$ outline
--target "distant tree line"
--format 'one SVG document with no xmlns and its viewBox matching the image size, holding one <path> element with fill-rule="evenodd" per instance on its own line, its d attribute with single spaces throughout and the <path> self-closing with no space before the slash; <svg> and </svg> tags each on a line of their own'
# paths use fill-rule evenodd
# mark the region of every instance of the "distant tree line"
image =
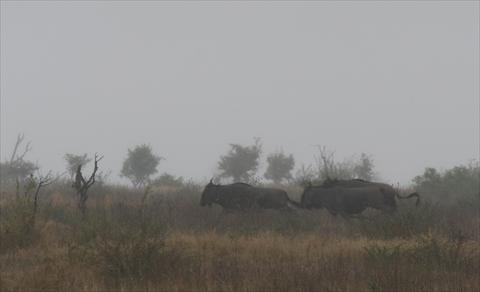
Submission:
<svg viewBox="0 0 480 292">
<path fill-rule="evenodd" d="M 262 177 L 276 184 L 286 182 L 301 185 L 307 182 L 320 183 L 329 178 L 347 179 L 356 178 L 367 180 L 376 180 L 373 158 L 369 155 L 362 152 L 358 157 L 336 161 L 335 152 L 323 146 L 317 146 L 317 151 L 311 164 L 299 166 L 294 175 L 295 159 L 293 155 L 280 150 L 268 154 L 265 158 L 266 166 Z M 426 168 L 423 174 L 416 176 L 413 180 L 413 186 L 424 195 L 444 201 L 455 199 L 457 194 L 469 194 L 468 197 L 480 199 L 480 169 L 478 160 L 467 165 L 459 166 L 442 172 L 432 168 Z M 131 182 L 134 187 L 139 188 L 147 185 L 180 187 L 186 183 L 183 177 L 165 173 L 155 178 L 151 178 L 158 172 L 158 167 L 164 158 L 154 153 L 152 147 L 147 144 L 141 144 L 128 149 L 120 174 Z M 24 134 L 18 136 L 9 159 L 0 162 L 0 183 L 4 186 L 15 186 L 19 194 L 23 188 L 25 193 L 32 193 L 32 188 L 41 187 L 47 184 L 41 181 L 50 182 L 59 178 L 54 178 L 50 171 L 47 176 L 39 174 L 39 165 L 26 159 L 31 149 L 31 142 L 25 142 Z M 260 138 L 255 138 L 252 145 L 230 144 L 227 152 L 220 156 L 217 166 L 219 171 L 219 177 L 236 182 L 256 183 L 260 180 L 258 173 L 261 164 L 263 152 L 263 147 Z M 93 183 L 104 180 L 105 175 L 99 170 L 98 164 L 102 157 L 96 155 L 93 160 L 86 154 L 78 154 L 66 153 L 64 157 L 66 164 L 66 170 L 73 187 L 78 194 L 80 210 L 83 208 L 88 197 L 88 190 Z M 87 177 L 83 177 L 83 168 L 94 160 L 94 171 Z M 35 193 L 34 197 L 38 197 L 39 188 Z"/>
<path fill-rule="evenodd" d="M 266 171 L 263 176 L 266 179 L 277 183 L 294 181 L 301 184 L 307 181 L 323 181 L 328 178 L 348 179 L 357 178 L 367 180 L 371 180 L 375 178 L 374 165 L 372 157 L 362 152 L 359 159 L 351 159 L 340 162 L 337 162 L 334 157 L 334 152 L 329 150 L 322 146 L 318 146 L 318 153 L 315 157 L 314 166 L 310 165 L 306 166 L 302 164 L 295 177 L 291 174 L 295 166 L 295 160 L 292 154 L 285 154 L 282 150 L 269 154 L 266 159 L 267 164 Z M 237 144 L 231 144 L 228 153 L 220 157 L 218 167 L 221 172 L 220 177 L 230 178 L 234 181 L 250 182 L 254 181 L 259 167 L 262 151 L 262 145 L 259 138 L 255 138 L 254 144 L 245 146 Z"/>
<path fill-rule="evenodd" d="M 295 175 L 292 173 L 295 167 L 295 160 L 293 154 L 287 154 L 281 149 L 266 156 L 266 169 L 262 177 L 277 184 L 284 182 L 320 181 L 329 178 L 359 178 L 369 180 L 374 178 L 374 167 L 372 158 L 363 152 L 358 160 L 348 160 L 338 163 L 334 158 L 334 152 L 319 146 L 314 165 L 302 165 Z M 164 172 L 159 178 L 151 179 L 158 171 L 158 167 L 164 158 L 154 153 L 152 147 L 146 144 L 141 144 L 127 150 L 127 154 L 122 166 L 120 175 L 128 179 L 135 188 L 144 187 L 148 184 L 159 184 L 180 185 L 185 179 Z M 219 177 L 238 182 L 246 182 L 250 183 L 260 180 L 258 173 L 263 152 L 260 138 L 255 138 L 253 145 L 229 144 L 230 148 L 226 154 L 220 156 L 218 163 Z M 24 141 L 24 135 L 19 135 L 12 154 L 10 160 L 0 163 L 0 169 L 2 182 L 8 184 L 18 180 L 22 180 L 39 169 L 37 165 L 25 159 L 25 155 L 31 150 L 30 142 L 26 144 L 23 151 L 19 151 Z M 66 164 L 66 171 L 71 181 L 75 181 L 79 177 L 78 170 L 92 161 L 86 153 L 80 154 L 66 153 L 64 157 Z M 102 172 L 95 173 L 97 179 L 102 178 Z"/>
</svg>

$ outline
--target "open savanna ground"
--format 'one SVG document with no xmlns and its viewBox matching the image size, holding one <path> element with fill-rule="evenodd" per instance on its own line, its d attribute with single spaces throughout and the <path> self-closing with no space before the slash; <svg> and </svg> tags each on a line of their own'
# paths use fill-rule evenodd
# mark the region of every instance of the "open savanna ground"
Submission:
<svg viewBox="0 0 480 292">
<path fill-rule="evenodd" d="M 436 204 L 426 201 L 416 208 L 412 202 L 401 202 L 397 214 L 385 215 L 369 210 L 362 219 L 349 219 L 331 216 L 326 211 L 254 211 L 243 213 L 224 214 L 219 207 L 203 208 L 198 205 L 202 187 L 192 184 L 177 188 L 157 188 L 148 193 L 123 187 L 97 185 L 92 188 L 85 218 L 78 212 L 75 194 L 66 184 L 58 183 L 47 188 L 41 197 L 34 221 L 31 198 L 14 192 L 4 192 L 1 197 L 0 236 L 0 287 L 2 291 L 101 291 L 110 290 L 131 291 L 148 290 L 171 291 L 480 291 L 480 245 L 478 204 L 474 201 L 462 202 L 448 205 Z M 296 200 L 301 190 L 294 187 L 286 187 Z"/>
</svg>

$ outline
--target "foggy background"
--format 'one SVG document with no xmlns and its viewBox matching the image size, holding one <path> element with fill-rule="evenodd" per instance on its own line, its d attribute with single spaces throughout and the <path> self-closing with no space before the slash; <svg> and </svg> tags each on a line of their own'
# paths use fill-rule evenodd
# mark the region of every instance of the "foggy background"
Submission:
<svg viewBox="0 0 480 292">
<path fill-rule="evenodd" d="M 313 163 L 317 143 L 336 151 L 337 161 L 364 152 L 372 155 L 376 169 L 382 181 L 406 184 L 428 166 L 442 169 L 465 163 L 479 155 L 479 2 L 315 2 L 294 3 L 182 2 L 24 2 L 18 3 L 1 1 L 1 160 L 10 155 L 18 133 L 25 133 L 26 139 L 32 142 L 33 149 L 26 158 L 36 162 L 45 170 L 64 171 L 64 153 L 106 155 L 100 164 L 102 170 L 112 170 L 110 180 L 121 181 L 118 177 L 127 149 L 143 143 L 150 143 L 155 153 L 167 159 L 160 164 L 159 171 L 200 179 L 210 178 L 215 172 L 219 156 L 227 152 L 229 143 L 253 144 L 253 137 L 262 137 L 264 155 L 280 149 L 295 156 L 297 166 Z"/>
</svg>

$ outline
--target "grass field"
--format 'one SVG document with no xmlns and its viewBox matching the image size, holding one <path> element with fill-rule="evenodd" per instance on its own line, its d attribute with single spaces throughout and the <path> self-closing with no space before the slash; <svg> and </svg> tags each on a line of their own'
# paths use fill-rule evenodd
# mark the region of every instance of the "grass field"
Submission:
<svg viewBox="0 0 480 292">
<path fill-rule="evenodd" d="M 146 198 L 142 191 L 122 187 L 102 186 L 93 187 L 87 214 L 83 220 L 77 209 L 74 194 L 66 185 L 56 184 L 42 194 L 38 213 L 32 226 L 31 199 L 4 192 L 0 201 L 1 210 L 0 291 L 102 291 L 109 290 L 132 291 L 147 290 L 170 291 L 480 291 L 480 246 L 478 206 L 470 204 L 442 206 L 426 202 L 416 209 L 411 202 L 402 203 L 397 214 L 390 216 L 368 211 L 363 220 L 334 217 L 323 211 L 296 210 L 291 212 L 259 211 L 237 214 L 225 214 L 217 207 L 203 208 L 198 205 L 201 186 L 191 185 L 176 189 L 166 188 L 153 190 Z M 289 193 L 298 196 L 299 190 L 290 188 Z"/>
</svg>

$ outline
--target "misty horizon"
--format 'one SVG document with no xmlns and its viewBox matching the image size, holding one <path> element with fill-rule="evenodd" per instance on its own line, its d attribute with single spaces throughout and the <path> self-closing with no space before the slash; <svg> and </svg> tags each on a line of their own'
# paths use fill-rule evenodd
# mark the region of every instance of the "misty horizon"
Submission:
<svg viewBox="0 0 480 292">
<path fill-rule="evenodd" d="M 165 158 L 158 168 L 158 174 L 167 173 L 197 180 L 206 180 L 216 175 L 219 158 L 228 152 L 230 143 L 251 145 L 254 137 L 262 138 L 263 154 L 258 176 L 263 176 L 266 154 L 280 150 L 295 157 L 295 171 L 303 164 L 313 164 L 317 144 L 334 151 L 336 160 L 341 161 L 363 153 L 371 155 L 380 180 L 390 183 L 408 184 L 427 167 L 447 169 L 479 158 L 479 2 L 338 3 L 326 2 L 288 3 L 219 3 L 109 2 L 68 3 L 64 2 L 1 2 L 1 78 L 0 159 L 8 159 L 18 134 L 23 132 L 33 148 L 25 159 L 37 162 L 43 171 L 64 172 L 66 153 L 105 155 L 99 166 L 103 172 L 111 171 L 112 182 L 127 183 L 119 174 L 128 149 L 140 144 L 151 144 L 154 153 Z"/>
</svg>

